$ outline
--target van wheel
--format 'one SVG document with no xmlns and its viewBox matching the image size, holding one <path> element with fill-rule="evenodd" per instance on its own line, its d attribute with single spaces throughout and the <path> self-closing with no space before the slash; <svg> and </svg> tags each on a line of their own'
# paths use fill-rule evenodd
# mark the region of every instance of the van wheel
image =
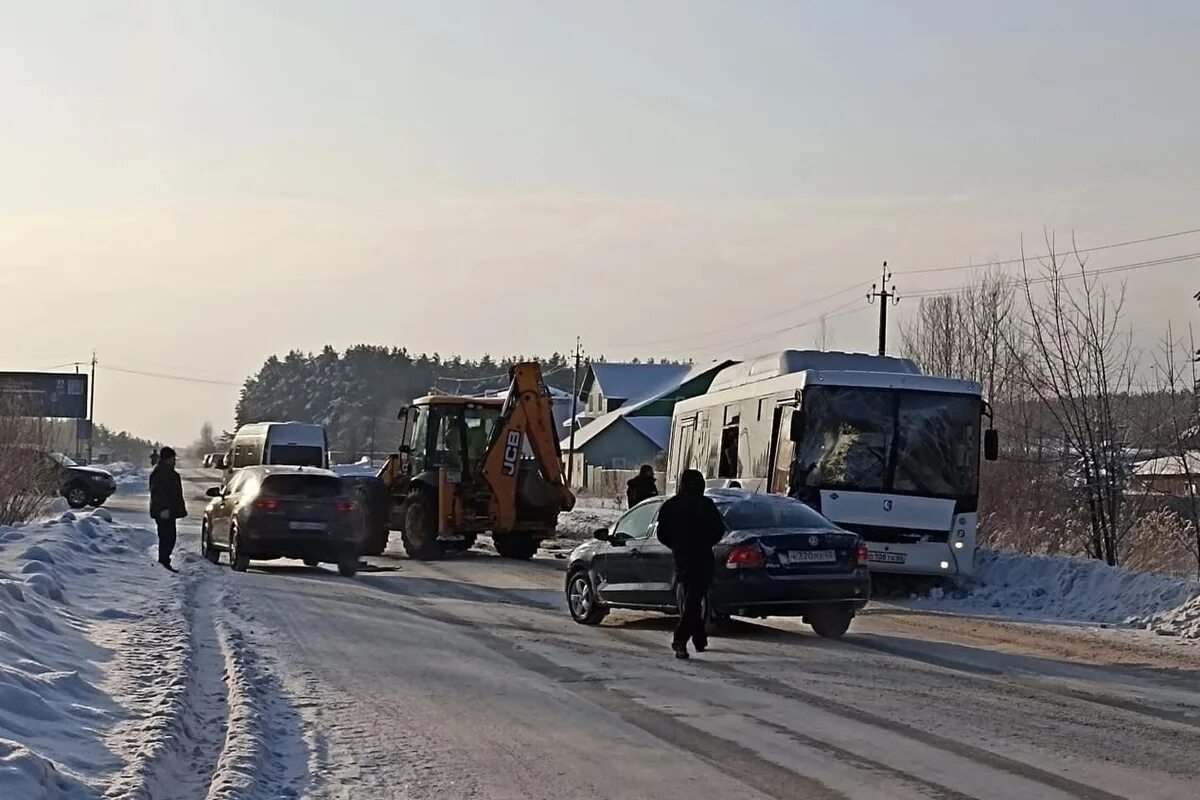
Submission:
<svg viewBox="0 0 1200 800">
<path fill-rule="evenodd" d="M 248 554 L 244 553 L 240 535 L 235 526 L 231 526 L 231 530 L 229 548 L 231 568 L 235 571 L 239 572 L 243 572 L 247 571 L 250 560 Z"/>
<path fill-rule="evenodd" d="M 852 610 L 847 606 L 823 606 L 806 615 L 806 620 L 819 637 L 836 639 L 842 637 L 847 631 L 854 615 Z"/>
<path fill-rule="evenodd" d="M 434 560 L 444 556 L 444 546 L 437 540 L 436 516 L 429 498 L 425 492 L 416 491 L 409 495 L 405 515 L 405 524 L 402 537 L 404 548 L 409 557 L 419 560 Z"/>
</svg>

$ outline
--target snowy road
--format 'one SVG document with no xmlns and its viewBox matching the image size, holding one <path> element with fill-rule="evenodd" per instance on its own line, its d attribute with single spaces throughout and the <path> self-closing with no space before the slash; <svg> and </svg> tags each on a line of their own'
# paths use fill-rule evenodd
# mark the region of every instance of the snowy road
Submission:
<svg viewBox="0 0 1200 800">
<path fill-rule="evenodd" d="M 703 657 L 677 663 L 667 650 L 669 619 L 616 612 L 598 629 L 575 625 L 564 610 L 561 560 L 543 557 L 525 564 L 474 551 L 460 558 L 429 564 L 384 556 L 353 581 L 286 561 L 257 565 L 244 575 L 203 563 L 190 621 L 199 652 L 244 648 L 245 685 L 261 689 L 256 704 L 214 699 L 210 715 L 256 713 L 257 725 L 227 727 L 256 732 L 269 779 L 291 796 L 322 798 L 811 798 L 1194 798 L 1200 770 L 1200 662 L 1191 646 L 1174 650 L 1099 639 L 1091 632 L 938 616 L 885 607 L 863 615 L 843 642 L 824 642 L 793 622 L 735 623 Z M 189 728 L 196 747 L 225 730 L 198 719 Z M 212 679 L 215 667 L 196 661 L 204 677 L 194 691 L 223 697 Z M 180 781 L 174 797 L 204 797 L 209 789 Z M 117 513 L 141 511 L 137 497 L 115 500 Z M 181 548 L 196 551 L 194 526 L 181 536 Z M 240 630 L 221 629 L 219 619 L 239 620 Z"/>
</svg>

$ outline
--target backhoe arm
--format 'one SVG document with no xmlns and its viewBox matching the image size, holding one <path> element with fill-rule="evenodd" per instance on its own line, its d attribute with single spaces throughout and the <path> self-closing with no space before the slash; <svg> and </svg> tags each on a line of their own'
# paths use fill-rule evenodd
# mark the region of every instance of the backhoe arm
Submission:
<svg viewBox="0 0 1200 800">
<path fill-rule="evenodd" d="M 544 479 L 556 488 L 559 494 L 559 510 L 570 511 L 575 503 L 575 497 L 565 483 L 558 437 L 556 433 L 551 398 L 543 380 L 540 365 L 534 361 L 515 365 L 510 371 L 511 385 L 483 462 L 483 474 L 491 489 L 495 506 L 493 510 L 498 530 L 510 530 L 515 526 L 517 518 L 517 497 L 519 470 L 524 442 L 528 442 Z"/>
</svg>

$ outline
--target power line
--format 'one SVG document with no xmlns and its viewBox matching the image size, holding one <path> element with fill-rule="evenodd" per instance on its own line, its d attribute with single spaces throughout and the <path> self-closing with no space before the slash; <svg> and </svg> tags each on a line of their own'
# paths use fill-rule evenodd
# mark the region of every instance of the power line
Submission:
<svg viewBox="0 0 1200 800">
<path fill-rule="evenodd" d="M 715 334 L 721 333 L 783 316 L 826 301 L 851 291 L 862 288 L 868 284 L 869 280 L 861 280 L 836 291 L 766 315 L 757 316 L 753 319 L 727 325 L 697 333 L 693 333 L 661 339 L 636 343 L 618 343 L 614 346 L 629 348 L 638 348 L 683 341 L 697 343 L 696 340 L 706 339 Z"/>
<path fill-rule="evenodd" d="M 235 387 L 241 386 L 243 384 L 227 381 L 206 379 L 140 370 L 99 363 L 99 368 L 115 372 L 159 379 L 201 384 Z"/>
<path fill-rule="evenodd" d="M 1191 229 L 1094 246 L 1089 248 L 1073 248 L 1066 254 L 1075 253 L 1082 254 L 1133 245 L 1159 241 L 1200 233 L 1200 228 Z M 1053 254 L 1048 253 L 1036 256 L 1026 256 L 980 264 L 976 263 L 945 267 L 910 270 L 901 270 L 902 274 L 911 275 L 975 269 L 982 267 L 1002 266 L 1016 264 L 1031 260 L 1050 258 Z"/>
<path fill-rule="evenodd" d="M 781 334 L 793 331 L 819 323 L 823 317 L 827 321 L 858 312 L 868 307 L 861 305 L 861 299 L 856 298 L 818 316 L 791 325 L 756 334 L 750 337 L 730 343 L 723 343 L 698 350 L 686 351 L 692 354 L 708 354 L 723 351 L 731 352 L 747 345 L 757 343 Z"/>
<path fill-rule="evenodd" d="M 1092 270 L 1073 271 L 1050 276 L 1043 276 L 1031 278 L 1026 281 L 1012 276 L 1023 284 L 1034 285 L 1048 283 L 1054 280 L 1069 280 L 1138 270 L 1187 262 L 1200 259 L 1200 251 L 1196 252 Z M 941 289 L 924 289 L 904 293 L 905 297 L 916 298 L 961 293 L 970 287 L 960 286 Z"/>
</svg>

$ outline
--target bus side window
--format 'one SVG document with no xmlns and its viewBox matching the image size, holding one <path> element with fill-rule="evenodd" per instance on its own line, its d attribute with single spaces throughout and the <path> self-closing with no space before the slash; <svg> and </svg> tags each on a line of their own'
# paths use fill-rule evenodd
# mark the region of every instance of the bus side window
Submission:
<svg viewBox="0 0 1200 800">
<path fill-rule="evenodd" d="M 738 450 L 740 438 L 740 408 L 736 406 L 726 406 L 724 416 L 724 424 L 722 428 L 717 476 L 721 478 L 733 478 L 738 477 Z"/>
<path fill-rule="evenodd" d="M 791 438 L 792 419 L 795 409 L 791 407 L 777 407 L 775 415 L 775 430 L 772 437 L 775 444 L 775 451 L 773 455 L 773 470 L 770 476 L 769 493 L 787 495 L 790 489 L 789 483 L 791 470 L 795 451 L 795 443 Z"/>
<path fill-rule="evenodd" d="M 673 477 L 677 480 L 683 471 L 692 467 L 696 429 L 696 422 L 694 418 L 684 421 L 680 427 L 679 436 L 679 443 L 677 448 L 676 473 Z"/>
</svg>

